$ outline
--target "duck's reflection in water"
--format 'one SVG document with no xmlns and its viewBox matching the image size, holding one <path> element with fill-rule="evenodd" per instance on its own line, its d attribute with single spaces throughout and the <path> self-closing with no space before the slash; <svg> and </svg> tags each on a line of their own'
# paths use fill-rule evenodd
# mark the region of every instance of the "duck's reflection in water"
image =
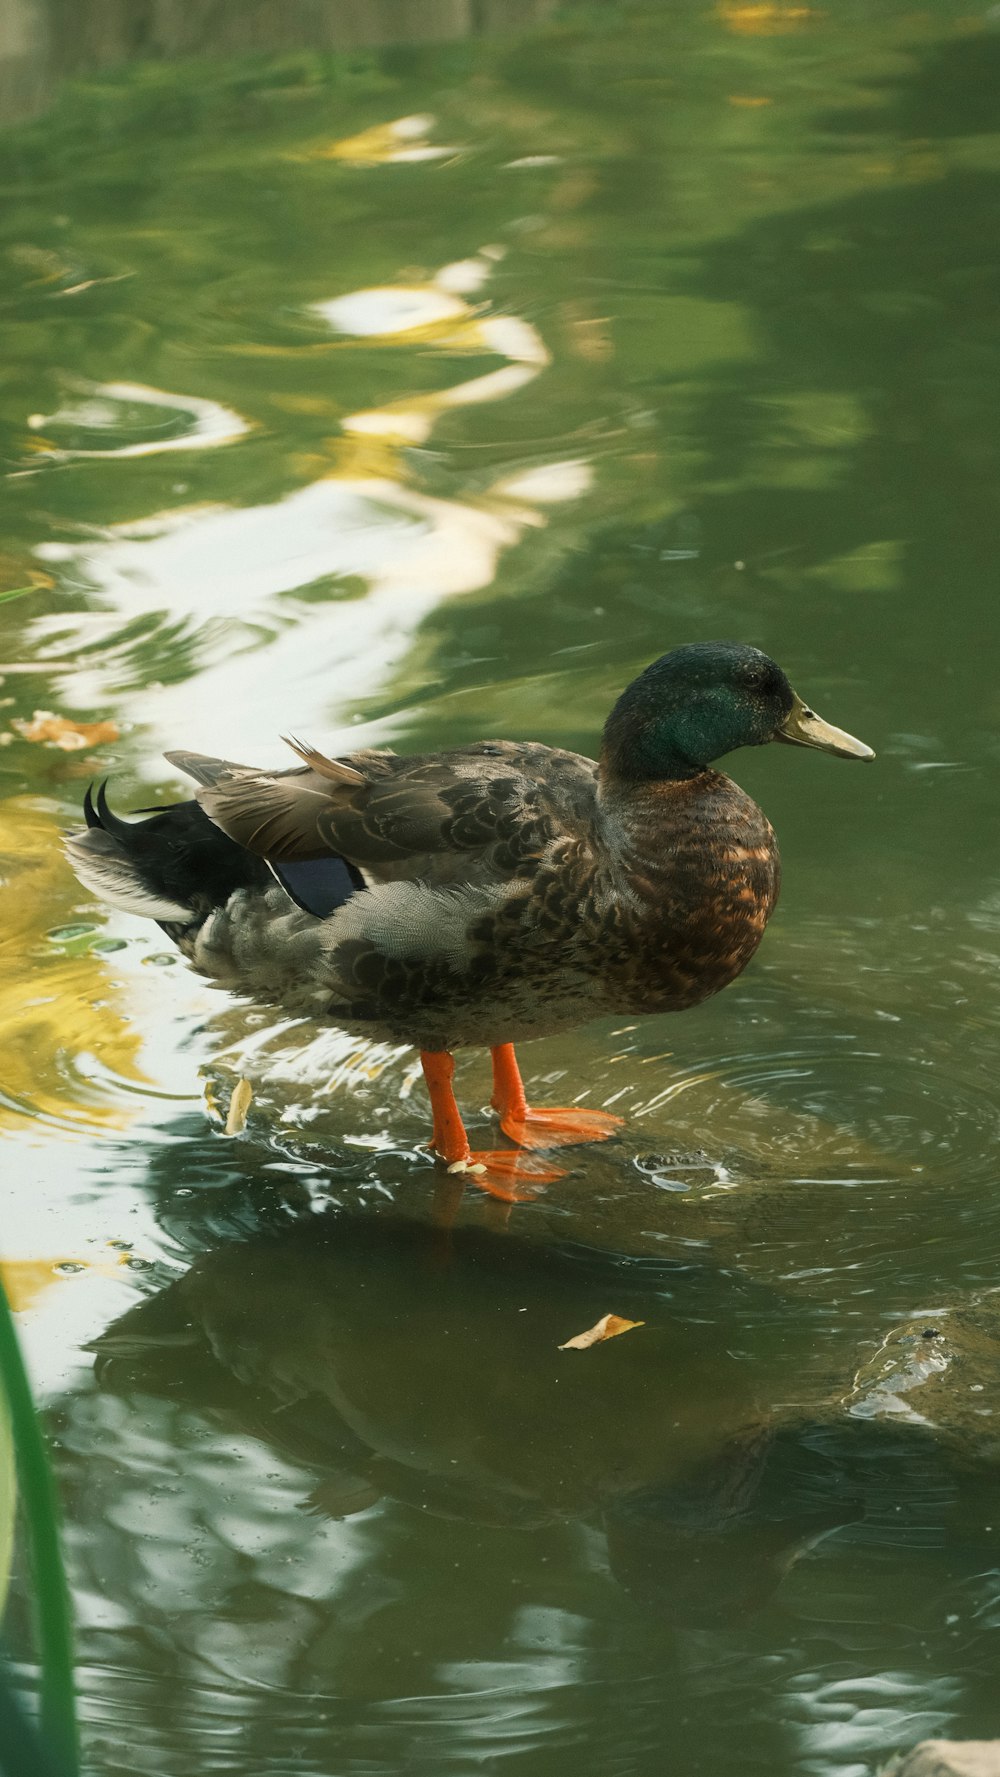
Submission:
<svg viewBox="0 0 1000 1777">
<path fill-rule="evenodd" d="M 188 1377 L 195 1395 L 237 1414 L 250 1430 L 325 1471 L 348 1461 L 366 1481 L 369 1498 L 384 1494 L 478 1523 L 537 1525 L 599 1512 L 607 1502 L 655 1480 L 718 1442 L 718 1426 L 748 1411 L 743 1366 L 724 1355 L 722 1333 L 690 1319 L 698 1289 L 685 1289 L 687 1313 L 671 1313 L 672 1296 L 697 1274 L 665 1265 L 621 1265 L 589 1253 L 543 1251 L 515 1236 L 472 1227 L 443 1231 L 410 1219 L 318 1214 L 268 1236 L 222 1247 L 198 1259 L 184 1277 L 125 1316 L 98 1341 L 98 1374 L 104 1388 L 179 1393 Z M 558 1348 L 610 1309 L 647 1323 L 631 1335 L 581 1353 Z M 332 1507 L 334 1490 L 321 1482 L 320 1496 Z"/>
<path fill-rule="evenodd" d="M 614 1576 L 666 1620 L 682 1625 L 732 1624 L 772 1596 L 796 1559 L 838 1526 L 860 1525 L 865 1537 L 896 1539 L 930 1512 L 940 1534 L 979 1511 L 945 1447 L 926 1426 L 854 1419 L 827 1402 L 789 1412 L 788 1310 L 779 1298 L 704 1267 L 622 1260 L 580 1249 L 543 1250 L 518 1237 L 465 1226 L 448 1234 L 410 1219 L 321 1213 L 199 1257 L 185 1276 L 125 1315 L 97 1343 L 97 1373 L 105 1392 L 153 1394 L 209 1411 L 221 1437 L 248 1434 L 311 1478 L 298 1504 L 339 1519 L 393 1500 L 430 1517 L 521 1531 L 577 1522 L 602 1535 Z M 559 1345 L 610 1310 L 646 1324 L 588 1351 L 561 1351 Z"/>
</svg>

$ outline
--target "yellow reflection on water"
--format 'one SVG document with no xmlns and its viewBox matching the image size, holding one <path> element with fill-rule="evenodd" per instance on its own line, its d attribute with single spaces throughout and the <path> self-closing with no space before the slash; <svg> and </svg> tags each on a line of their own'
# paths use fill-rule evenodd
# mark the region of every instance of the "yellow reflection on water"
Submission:
<svg viewBox="0 0 1000 1777">
<path fill-rule="evenodd" d="M 807 6 L 763 3 L 753 4 L 736 4 L 729 0 L 723 0 L 716 10 L 728 29 L 739 35 L 774 35 L 796 30 L 807 24 L 823 19 L 823 12 Z"/>
<path fill-rule="evenodd" d="M 121 1273 L 127 1262 L 127 1254 L 114 1261 L 96 1261 L 78 1256 L 7 1258 L 0 1260 L 0 1277 L 10 1308 L 16 1313 L 23 1313 L 37 1306 L 50 1289 L 59 1284 L 64 1284 L 76 1276 L 93 1275 L 121 1280 Z M 3 1571 L 2 1558 L 2 1430 L 0 1430 L 0 1575 Z"/>
<path fill-rule="evenodd" d="M 134 1061 L 141 1039 L 119 1010 L 100 955 L 86 948 L 73 953 L 53 946 L 46 935 L 75 914 L 81 896 L 61 856 L 61 831 L 51 810 L 34 798 L 15 798 L 0 806 L 0 926 L 4 960 L 0 976 L 0 1014 L 4 1059 L 0 1125 L 38 1119 L 69 1129 L 76 1125 L 124 1126 L 129 1119 L 126 1108 L 97 1095 L 76 1068 L 81 1055 L 93 1056 L 104 1070 L 141 1083 L 145 1078 Z"/>
<path fill-rule="evenodd" d="M 404 164 L 448 158 L 462 151 L 454 147 L 432 145 L 427 139 L 437 120 L 431 115 L 411 115 L 376 125 L 349 137 L 338 140 L 318 142 L 293 158 L 304 159 L 329 159 L 356 166 L 372 166 L 390 164 Z"/>
</svg>

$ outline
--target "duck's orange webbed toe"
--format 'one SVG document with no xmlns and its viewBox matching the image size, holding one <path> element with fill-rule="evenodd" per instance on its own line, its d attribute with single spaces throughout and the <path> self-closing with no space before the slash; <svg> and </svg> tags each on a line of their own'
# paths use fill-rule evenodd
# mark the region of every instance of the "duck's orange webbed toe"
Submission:
<svg viewBox="0 0 1000 1777">
<path fill-rule="evenodd" d="M 579 1106 L 536 1109 L 526 1108 L 520 1116 L 516 1112 L 500 1113 L 500 1125 L 505 1135 L 525 1149 L 547 1149 L 609 1139 L 623 1123 L 623 1119 L 617 1116 Z"/>
<path fill-rule="evenodd" d="M 606 1140 L 622 1125 L 623 1119 L 612 1114 L 579 1106 L 531 1109 L 527 1103 L 512 1043 L 492 1049 L 494 1081 L 492 1105 L 499 1115 L 501 1128 L 508 1137 L 525 1149 L 543 1149 Z"/>
<path fill-rule="evenodd" d="M 544 1186 L 566 1176 L 565 1169 L 547 1165 L 517 1150 L 470 1151 L 468 1162 L 449 1165 L 449 1174 L 464 1178 L 495 1197 L 512 1203 L 533 1201 Z"/>
<path fill-rule="evenodd" d="M 507 1202 L 530 1202 L 545 1185 L 565 1176 L 564 1170 L 550 1166 L 517 1150 L 472 1151 L 452 1089 L 454 1061 L 448 1052 L 422 1052 L 421 1060 L 433 1110 L 432 1149 L 456 1179 L 468 1180 L 490 1194 Z"/>
</svg>

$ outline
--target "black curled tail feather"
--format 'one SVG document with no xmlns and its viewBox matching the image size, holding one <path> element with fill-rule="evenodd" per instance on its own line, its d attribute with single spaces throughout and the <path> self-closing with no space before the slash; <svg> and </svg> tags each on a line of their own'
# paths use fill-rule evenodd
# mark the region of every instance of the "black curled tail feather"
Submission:
<svg viewBox="0 0 1000 1777">
<path fill-rule="evenodd" d="M 202 921 L 213 908 L 222 907 L 239 888 L 264 889 L 273 880 L 266 864 L 222 833 L 193 800 L 156 810 L 142 810 L 145 820 L 125 820 L 115 814 L 107 802 L 106 783 L 88 788 L 82 805 L 87 829 L 66 840 L 67 856 L 81 881 L 109 904 L 154 919 L 172 935 Z"/>
</svg>

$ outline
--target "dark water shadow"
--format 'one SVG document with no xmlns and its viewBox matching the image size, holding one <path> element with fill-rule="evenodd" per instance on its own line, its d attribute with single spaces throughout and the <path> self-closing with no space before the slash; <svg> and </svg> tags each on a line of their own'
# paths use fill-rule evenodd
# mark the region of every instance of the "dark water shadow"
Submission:
<svg viewBox="0 0 1000 1777">
<path fill-rule="evenodd" d="M 819 117 L 820 126 L 838 134 L 883 134 L 921 141 L 926 139 L 951 140 L 1000 132 L 1000 15 L 991 7 L 981 28 L 973 29 L 959 39 L 947 39 L 915 52 L 915 67 L 904 77 L 879 77 L 863 83 L 872 101 L 856 109 L 839 108 Z"/>
<path fill-rule="evenodd" d="M 882 131 L 894 136 L 903 159 L 866 193 L 773 214 L 707 248 L 683 289 L 717 300 L 736 300 L 750 309 L 762 352 L 752 372 L 735 383 L 722 374 L 702 402 L 699 428 L 709 450 L 706 481 L 730 477 L 741 484 L 734 491 L 706 497 L 699 517 L 722 555 L 739 552 L 765 565 L 776 550 L 792 550 L 791 572 L 878 539 L 900 539 L 905 553 L 899 591 L 886 597 L 840 601 L 859 649 L 891 618 L 918 609 L 920 658 L 948 635 L 951 653 L 962 647 L 957 633 L 981 617 L 982 567 L 994 559 L 993 492 L 1000 461 L 1000 409 L 994 397 L 1000 372 L 1000 351 L 992 321 L 1000 285 L 995 219 L 1000 191 L 1000 170 L 933 156 L 907 164 L 908 138 L 962 138 L 1000 125 L 994 70 L 1000 62 L 1000 44 L 992 34 L 980 33 L 932 48 L 902 78 L 882 84 L 883 105 L 862 116 L 875 147 Z M 820 436 L 822 396 L 848 394 L 862 418 L 857 430 L 813 443 L 814 455 L 828 467 L 828 486 L 768 486 L 759 464 L 776 428 L 775 398 L 786 392 L 813 402 Z M 841 112 L 820 119 L 820 128 L 849 130 L 863 121 Z M 974 674 L 974 650 L 963 658 Z"/>
</svg>

